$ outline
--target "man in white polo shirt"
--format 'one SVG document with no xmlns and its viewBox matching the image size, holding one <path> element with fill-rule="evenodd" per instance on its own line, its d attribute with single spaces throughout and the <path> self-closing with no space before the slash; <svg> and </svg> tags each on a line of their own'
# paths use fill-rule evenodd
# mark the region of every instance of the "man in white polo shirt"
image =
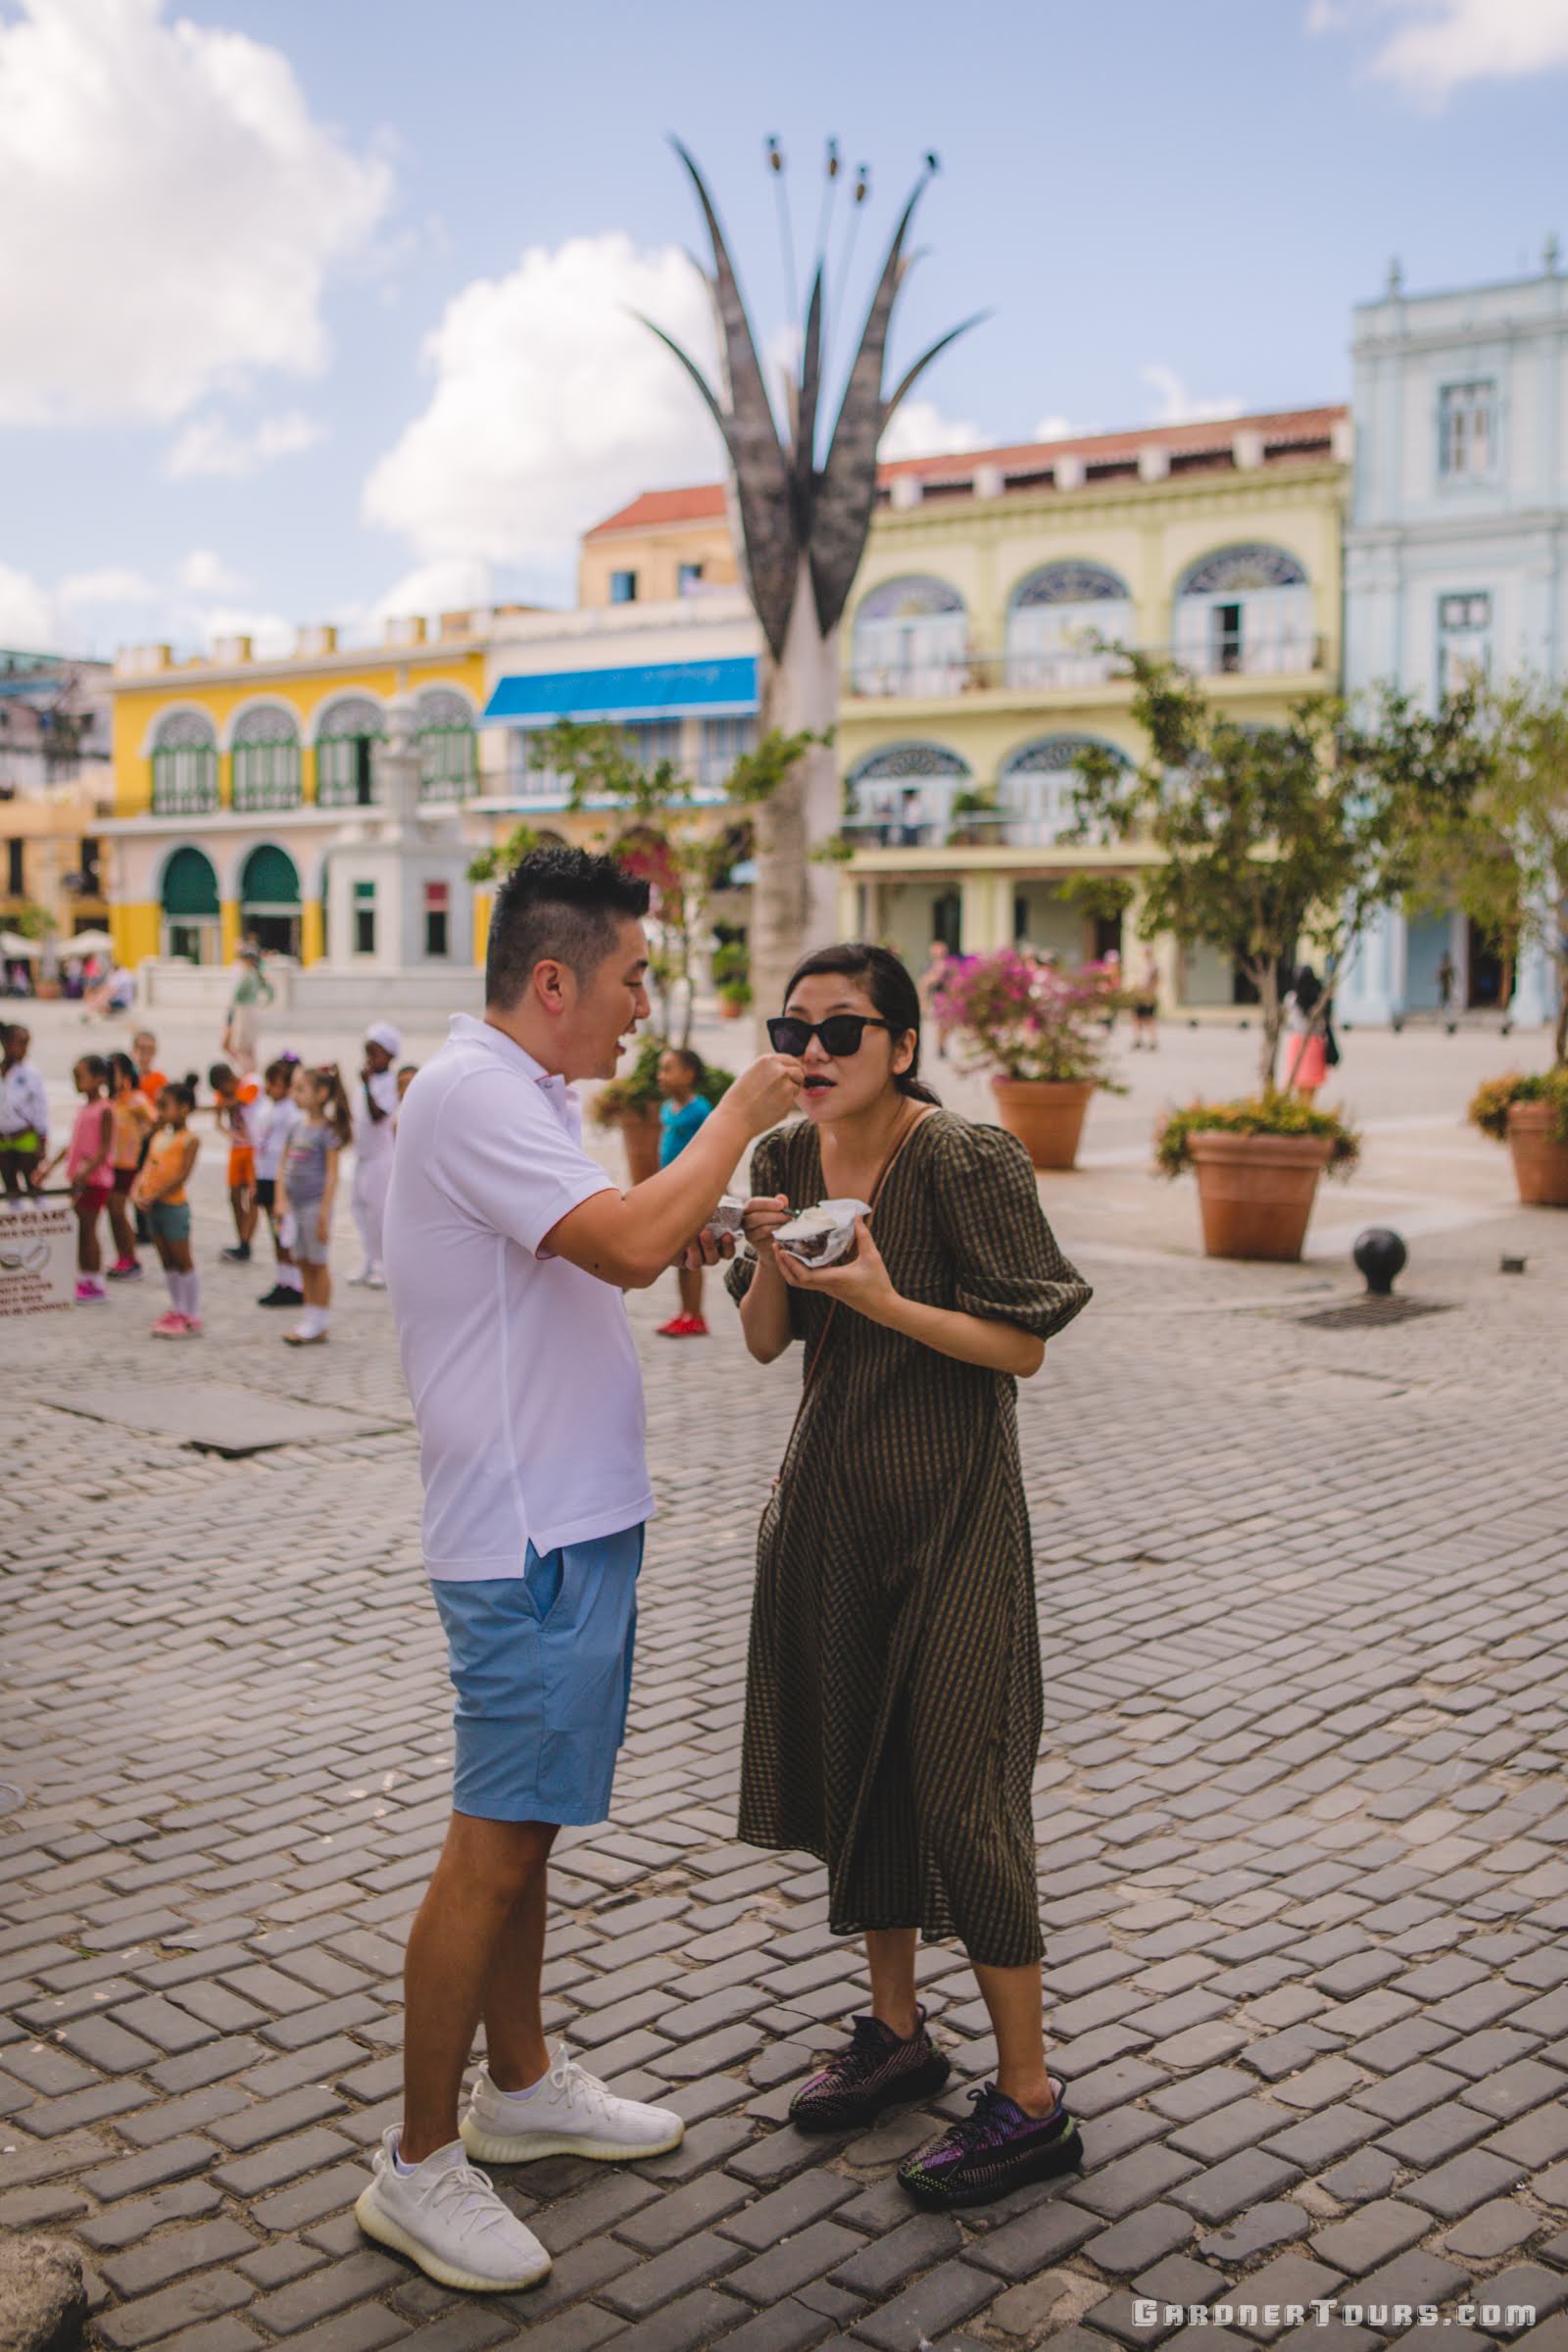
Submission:
<svg viewBox="0 0 1568 2352">
<path fill-rule="evenodd" d="M 455 1017 L 449 1042 L 416 1076 L 403 1103 L 386 1224 L 386 1275 L 420 1443 L 424 1555 L 448 1640 L 457 1705 L 454 1809 L 441 1858 L 408 1940 L 404 2124 L 387 2132 L 356 2210 L 362 2228 L 450 2287 L 493 2290 L 530 2285 L 550 2269 L 547 2252 L 466 2159 L 513 2163 L 561 2152 L 626 2161 L 675 2147 L 683 2131 L 677 2114 L 619 2098 L 544 2039 L 540 2011 L 549 1852 L 559 1827 L 606 1818 L 629 1692 L 637 1577 L 653 1500 L 645 1456 L 643 1393 L 621 1293 L 653 1283 L 700 1233 L 748 1145 L 794 1107 L 799 1062 L 769 1054 L 743 1073 L 676 1162 L 625 1196 L 582 1149 L 573 1079 L 611 1076 L 627 1037 L 647 1014 L 647 887 L 608 858 L 564 849 L 530 853 L 498 891 L 488 942 L 485 1018 Z M 459 2124 L 463 2075 L 482 2016 L 487 2055 Z"/>
</svg>

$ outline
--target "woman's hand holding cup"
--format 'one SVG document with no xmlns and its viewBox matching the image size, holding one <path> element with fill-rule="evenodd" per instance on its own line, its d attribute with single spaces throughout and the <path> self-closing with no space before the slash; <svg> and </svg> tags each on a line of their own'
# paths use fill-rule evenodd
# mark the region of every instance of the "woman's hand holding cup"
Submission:
<svg viewBox="0 0 1568 2352">
<path fill-rule="evenodd" d="M 770 1260 L 772 1256 L 772 1237 L 776 1230 L 790 1220 L 793 1213 L 786 1195 L 755 1197 L 747 1201 L 743 1217 L 743 1231 L 748 1242 L 760 1259 Z"/>
</svg>

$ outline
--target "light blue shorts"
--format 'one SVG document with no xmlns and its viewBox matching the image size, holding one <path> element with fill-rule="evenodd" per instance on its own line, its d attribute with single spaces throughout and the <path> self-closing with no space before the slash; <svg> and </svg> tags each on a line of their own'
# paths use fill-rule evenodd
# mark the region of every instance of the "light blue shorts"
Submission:
<svg viewBox="0 0 1568 2352">
<path fill-rule="evenodd" d="M 433 1590 L 447 1637 L 456 1706 L 455 1810 L 481 1819 L 589 1826 L 609 1814 L 616 1755 L 625 1731 L 636 1621 L 636 1587 L 645 1544 L 640 1526 L 540 1555 L 529 1544 L 522 1577 L 478 1581 L 433 1580 Z"/>
</svg>

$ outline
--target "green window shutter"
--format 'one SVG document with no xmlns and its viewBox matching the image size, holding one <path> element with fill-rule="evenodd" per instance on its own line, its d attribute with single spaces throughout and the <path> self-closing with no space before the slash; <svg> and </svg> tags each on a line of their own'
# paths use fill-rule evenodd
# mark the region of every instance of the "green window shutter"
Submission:
<svg viewBox="0 0 1568 2352">
<path fill-rule="evenodd" d="M 243 905 L 263 906 L 297 906 L 300 902 L 299 877 L 293 860 L 281 848 L 268 844 L 259 847 L 248 857 L 243 871 L 241 893 Z"/>
<path fill-rule="evenodd" d="M 165 869 L 162 892 L 164 913 L 172 917 L 217 917 L 220 911 L 217 875 L 211 862 L 203 853 L 191 847 L 183 847 L 173 853 Z"/>
</svg>

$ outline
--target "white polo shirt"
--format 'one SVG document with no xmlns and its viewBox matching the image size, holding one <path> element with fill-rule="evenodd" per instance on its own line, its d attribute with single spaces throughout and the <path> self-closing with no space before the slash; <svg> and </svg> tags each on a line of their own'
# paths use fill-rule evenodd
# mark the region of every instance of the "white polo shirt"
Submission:
<svg viewBox="0 0 1568 2352">
<path fill-rule="evenodd" d="M 539 1254 L 544 1237 L 571 1208 L 614 1184 L 581 1147 L 581 1111 L 574 1093 L 501 1031 L 468 1015 L 457 1015 L 446 1045 L 416 1076 L 402 1104 L 385 1231 L 385 1268 L 403 1366 L 420 1437 L 424 1559 L 432 1578 L 474 1581 L 522 1576 L 527 1543 L 540 1553 L 621 1531 L 652 1517 L 641 1376 L 620 1291 L 560 1258 Z"/>
</svg>

